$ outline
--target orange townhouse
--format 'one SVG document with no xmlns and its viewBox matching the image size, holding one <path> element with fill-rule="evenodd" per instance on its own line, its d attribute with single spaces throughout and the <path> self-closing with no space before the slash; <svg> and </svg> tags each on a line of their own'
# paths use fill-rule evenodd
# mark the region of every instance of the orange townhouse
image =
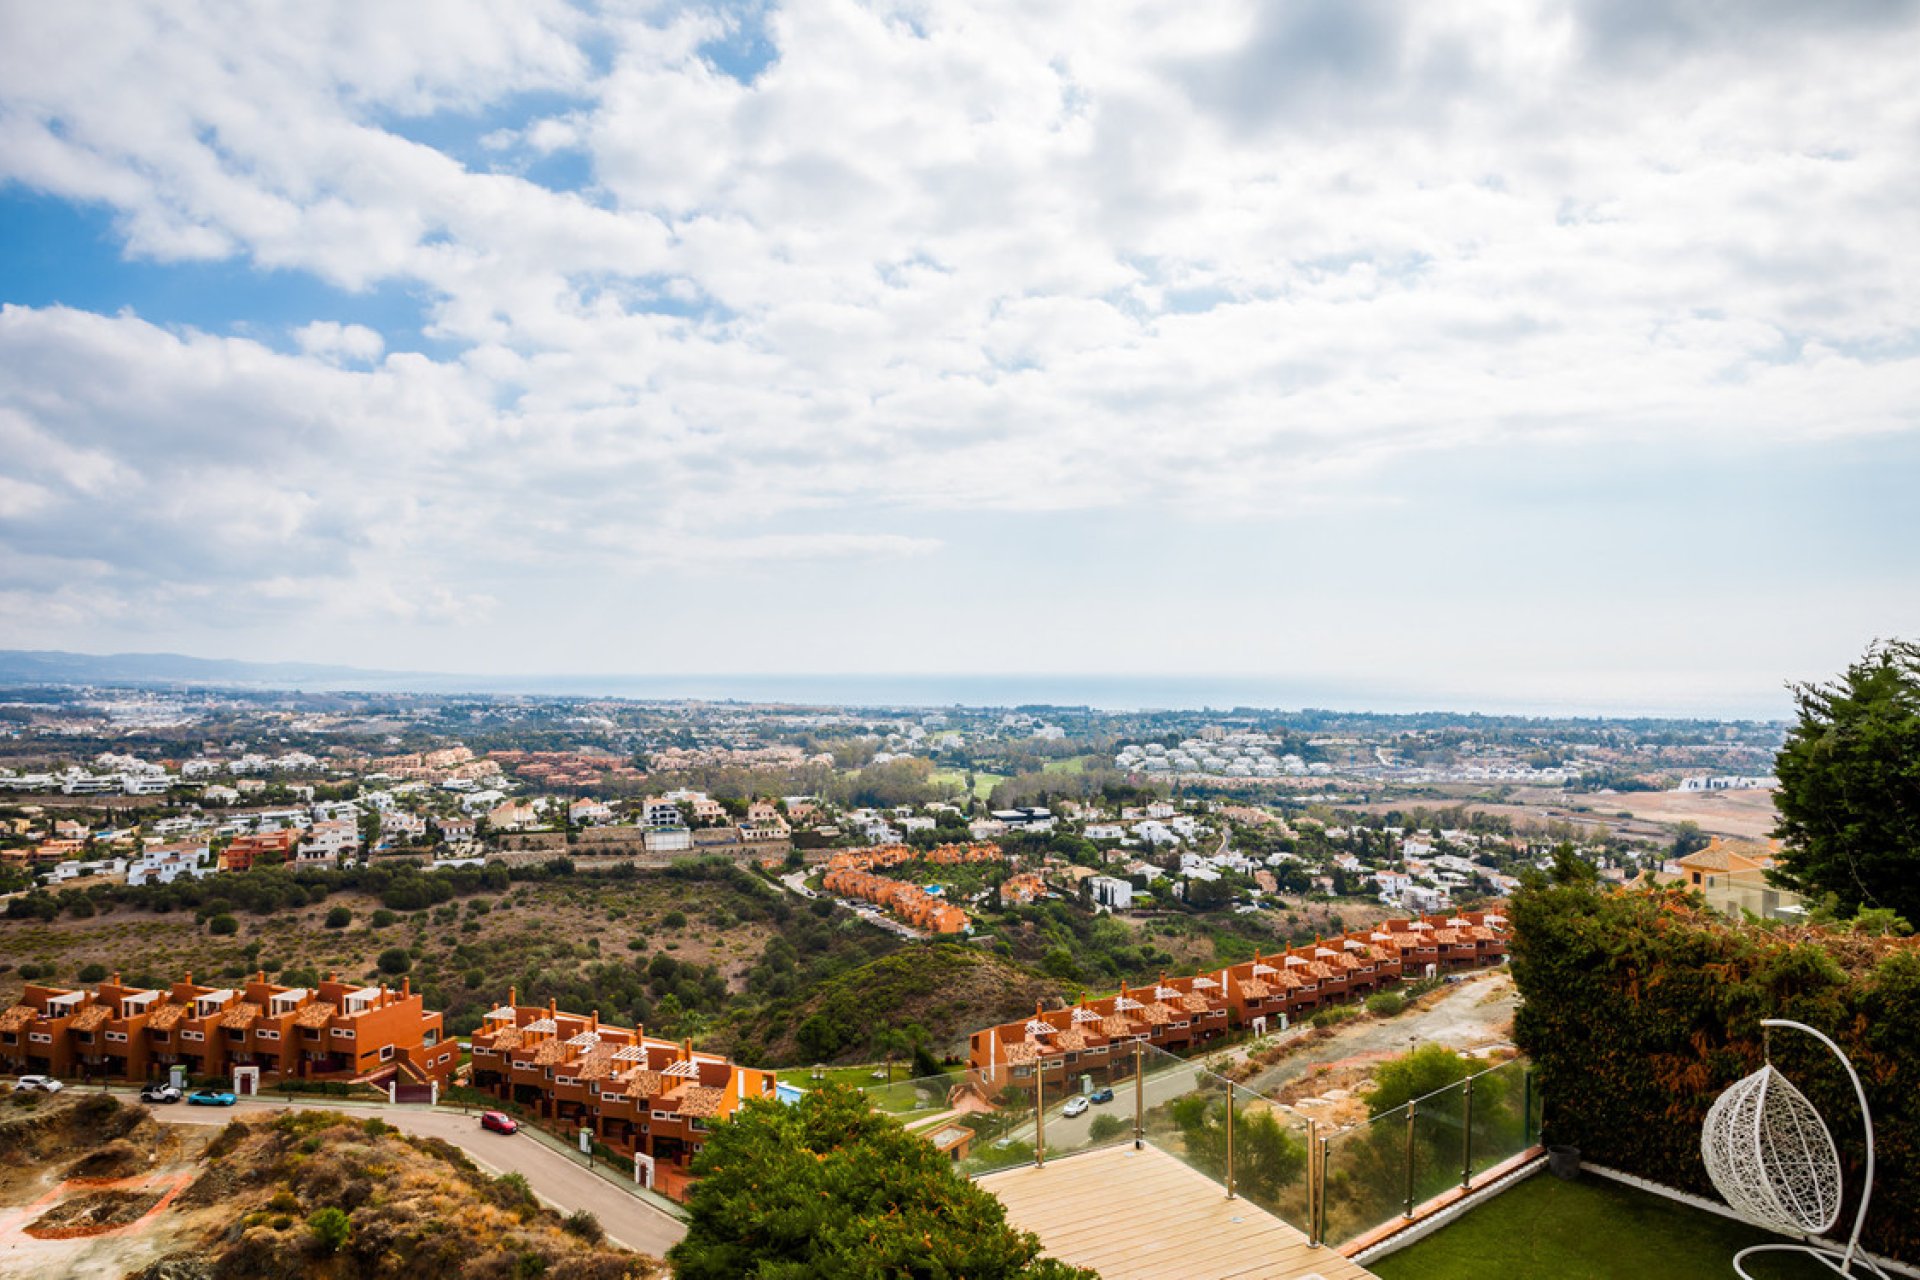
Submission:
<svg viewBox="0 0 1920 1280">
<path fill-rule="evenodd" d="M 969 1064 L 990 1087 L 1032 1081 L 1035 1073 L 1082 1071 L 1120 1061 L 1136 1041 L 1174 1052 L 1207 1042 L 1232 1027 L 1279 1026 L 1329 1005 L 1356 999 L 1409 978 L 1502 962 L 1510 946 L 1505 918 L 1495 913 L 1473 913 L 1387 921 L 1376 929 L 1357 931 L 1190 977 L 1160 979 L 1152 988 L 1122 989 L 1118 994 L 1059 1010 L 1036 1010 L 1034 1017 L 976 1031 L 970 1039 Z"/>
<path fill-rule="evenodd" d="M 584 1015 L 560 1011 L 554 1005 L 522 1007 L 512 992 L 508 1003 L 490 1011 L 472 1037 L 472 1085 L 534 1110 L 541 1119 L 575 1134 L 583 1129 L 619 1155 L 636 1160 L 642 1181 L 679 1199 L 685 1196 L 688 1166 L 714 1125 L 728 1118 L 747 1100 L 775 1095 L 775 1073 L 738 1066 L 722 1055 L 694 1051 L 689 1043 L 646 1036 L 643 1028 L 624 1028 L 601 1022 L 596 1012 Z"/>
<path fill-rule="evenodd" d="M 190 1078 L 226 1078 L 247 1067 L 260 1084 L 283 1078 L 389 1081 L 429 1088 L 447 1082 L 458 1063 L 459 1043 L 445 1036 L 440 1013 L 428 1010 L 406 982 L 397 990 L 383 985 L 362 987 L 329 979 L 310 989 L 269 983 L 261 973 L 236 988 L 215 988 L 195 983 L 190 972 L 166 989 L 141 989 L 123 984 L 118 974 L 91 992 L 29 985 L 20 1003 L 0 1014 L 0 1070 L 143 1082 L 179 1068 Z"/>
</svg>

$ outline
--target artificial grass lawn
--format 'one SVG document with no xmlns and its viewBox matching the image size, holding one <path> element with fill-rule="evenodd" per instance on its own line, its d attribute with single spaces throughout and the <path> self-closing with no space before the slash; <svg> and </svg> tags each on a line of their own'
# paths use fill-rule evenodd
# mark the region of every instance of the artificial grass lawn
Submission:
<svg viewBox="0 0 1920 1280">
<path fill-rule="evenodd" d="M 1733 1276 L 1732 1255 L 1748 1245 L 1782 1239 L 1759 1229 L 1587 1174 L 1572 1183 L 1541 1173 L 1502 1193 L 1426 1238 L 1368 1265 L 1383 1280 L 1727 1280 Z M 1759 1280 L 1830 1279 L 1833 1273 L 1810 1258 L 1763 1254 L 1749 1260 L 1748 1269 Z"/>
</svg>

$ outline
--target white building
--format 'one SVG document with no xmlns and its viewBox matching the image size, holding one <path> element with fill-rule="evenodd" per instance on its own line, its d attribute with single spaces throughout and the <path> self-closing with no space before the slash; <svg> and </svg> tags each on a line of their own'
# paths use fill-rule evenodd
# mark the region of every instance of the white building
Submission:
<svg viewBox="0 0 1920 1280">
<path fill-rule="evenodd" d="M 1129 881 L 1109 876 L 1092 876 L 1087 882 L 1094 901 L 1115 910 L 1131 909 L 1133 898 L 1133 887 Z"/>
</svg>

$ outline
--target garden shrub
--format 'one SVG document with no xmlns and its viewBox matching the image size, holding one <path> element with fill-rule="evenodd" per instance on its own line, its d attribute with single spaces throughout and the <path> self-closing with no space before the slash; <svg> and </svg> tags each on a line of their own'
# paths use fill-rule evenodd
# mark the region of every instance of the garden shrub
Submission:
<svg viewBox="0 0 1920 1280">
<path fill-rule="evenodd" d="M 1870 1249 L 1911 1262 L 1920 1260 L 1920 1178 L 1886 1173 L 1920 1168 L 1920 1091 L 1913 1087 L 1914 1064 L 1920 1061 L 1920 942 L 1799 926 L 1728 922 L 1681 888 L 1619 890 L 1579 882 L 1525 887 L 1512 901 L 1513 973 L 1523 999 L 1515 1021 L 1515 1040 L 1536 1064 L 1547 1141 L 1580 1147 L 1582 1158 L 1716 1199 L 1699 1151 L 1703 1121 L 1716 1096 L 1765 1060 L 1764 1017 L 1788 1018 L 1819 1029 L 1841 1044 L 1861 1076 L 1873 1113 L 1879 1169 L 1863 1241 Z M 1846 1172 L 1840 1235 L 1856 1211 L 1864 1149 L 1853 1087 L 1828 1050 L 1804 1034 L 1784 1029 L 1771 1036 L 1771 1060 L 1816 1106 L 1833 1134 Z"/>
</svg>

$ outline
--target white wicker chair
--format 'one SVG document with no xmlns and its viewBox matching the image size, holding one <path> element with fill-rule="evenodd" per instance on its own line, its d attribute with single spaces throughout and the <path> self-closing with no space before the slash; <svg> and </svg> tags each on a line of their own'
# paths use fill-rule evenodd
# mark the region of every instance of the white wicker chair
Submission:
<svg viewBox="0 0 1920 1280">
<path fill-rule="evenodd" d="M 1872 1190 L 1874 1163 L 1872 1124 L 1864 1092 L 1848 1058 L 1830 1038 L 1801 1023 L 1768 1018 L 1762 1027 L 1790 1027 L 1816 1037 L 1839 1057 L 1856 1089 L 1866 1135 L 1865 1181 L 1850 1241 L 1844 1251 L 1813 1241 L 1837 1223 L 1842 1202 L 1842 1170 L 1836 1146 L 1816 1108 L 1770 1061 L 1723 1092 L 1710 1109 L 1702 1134 L 1702 1153 L 1711 1182 L 1738 1216 L 1766 1229 L 1808 1239 L 1806 1244 L 1763 1244 L 1741 1250 L 1732 1263 L 1741 1280 L 1752 1280 L 1742 1264 L 1751 1255 L 1764 1252 L 1801 1252 L 1811 1255 L 1841 1275 L 1853 1276 L 1856 1263 L 1878 1277 L 1887 1274 L 1857 1248 Z"/>
</svg>

